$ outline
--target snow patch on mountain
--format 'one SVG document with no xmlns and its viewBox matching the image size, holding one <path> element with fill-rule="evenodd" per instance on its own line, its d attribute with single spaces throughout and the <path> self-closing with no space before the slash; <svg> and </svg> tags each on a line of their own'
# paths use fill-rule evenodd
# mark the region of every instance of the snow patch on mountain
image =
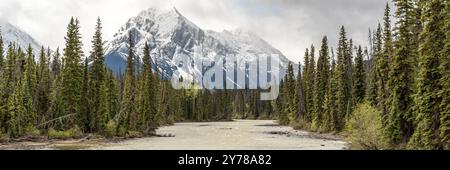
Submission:
<svg viewBox="0 0 450 170">
<path fill-rule="evenodd" d="M 6 21 L 2 19 L 0 19 L 0 26 L 1 34 L 3 38 L 4 51 L 6 55 L 9 44 L 12 43 L 17 45 L 25 51 L 28 47 L 29 43 L 33 49 L 33 53 L 34 53 L 36 59 L 38 59 L 42 45 L 32 37 L 18 27 L 13 25 Z"/>
<path fill-rule="evenodd" d="M 176 59 L 180 56 L 187 56 L 191 61 L 201 59 L 207 63 L 214 63 L 223 59 L 231 55 L 236 55 L 241 63 L 233 72 L 240 74 L 248 74 L 248 68 L 255 68 L 260 55 L 270 55 L 274 54 L 278 56 L 277 60 L 282 64 L 279 68 L 280 73 L 284 74 L 289 60 L 278 50 L 273 47 L 267 42 L 255 34 L 250 31 L 240 29 L 229 31 L 218 32 L 209 30 L 203 30 L 185 17 L 175 8 L 167 11 L 162 11 L 152 8 L 141 12 L 136 16 L 131 18 L 125 23 L 108 43 L 106 47 L 106 63 L 115 73 L 124 72 L 128 53 L 128 40 L 130 31 L 133 35 L 133 42 L 135 45 L 135 56 L 143 57 L 143 50 L 145 43 L 149 44 L 151 50 L 151 54 L 154 66 L 164 77 L 168 78 L 175 73 L 182 76 L 185 79 L 200 79 L 206 70 L 200 66 L 190 66 L 179 68 Z M 229 74 L 234 70 L 223 69 L 227 71 L 227 79 L 231 79 Z M 246 82 L 257 80 L 248 76 Z M 234 63 L 225 63 L 229 66 Z M 138 58 L 140 62 L 143 59 Z"/>
</svg>

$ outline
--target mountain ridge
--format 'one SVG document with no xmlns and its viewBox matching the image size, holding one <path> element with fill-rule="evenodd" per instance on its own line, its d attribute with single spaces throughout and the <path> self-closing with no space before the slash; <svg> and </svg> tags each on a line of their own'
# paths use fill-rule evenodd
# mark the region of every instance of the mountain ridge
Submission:
<svg viewBox="0 0 450 170">
<path fill-rule="evenodd" d="M 9 44 L 18 44 L 21 49 L 25 51 L 28 47 L 29 43 L 33 49 L 33 51 L 36 61 L 39 61 L 36 59 L 38 59 L 42 45 L 42 43 L 41 43 L 20 28 L 16 26 L 1 18 L 0 19 L 0 31 L 2 35 L 5 55 L 7 51 Z"/>
<path fill-rule="evenodd" d="M 280 73 L 284 74 L 289 61 L 285 55 L 279 50 L 272 46 L 266 41 L 250 31 L 242 28 L 230 31 L 226 30 L 220 32 L 202 29 L 185 17 L 175 8 L 168 10 L 158 10 L 154 8 L 148 8 L 137 15 L 129 19 L 119 30 L 114 36 L 112 40 L 108 41 L 105 54 L 106 64 L 116 73 L 124 73 L 128 49 L 127 41 L 130 31 L 133 35 L 133 41 L 135 45 L 136 56 L 141 56 L 145 43 L 149 44 L 151 51 L 152 61 L 154 64 L 153 68 L 158 70 L 164 77 L 168 78 L 175 72 L 184 76 L 201 77 L 204 72 L 203 69 L 195 66 L 182 70 L 178 69 L 173 59 L 181 55 L 185 55 L 192 59 L 202 58 L 202 60 L 214 62 L 214 57 L 224 58 L 230 54 L 238 55 L 244 60 L 251 65 L 257 64 L 258 55 L 268 55 L 275 54 L 280 57 L 276 59 L 281 63 Z M 245 72 L 246 68 L 241 68 L 236 72 Z M 256 80 L 246 80 L 248 81 L 257 81 Z"/>
</svg>

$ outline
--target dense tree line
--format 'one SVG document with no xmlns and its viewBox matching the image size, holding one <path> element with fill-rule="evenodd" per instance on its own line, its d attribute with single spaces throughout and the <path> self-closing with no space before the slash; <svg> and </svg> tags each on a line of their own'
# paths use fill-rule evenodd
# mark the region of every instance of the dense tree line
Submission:
<svg viewBox="0 0 450 170">
<path fill-rule="evenodd" d="M 296 77 L 288 71 L 281 86 L 284 90 L 277 102 L 277 110 L 281 112 L 279 119 L 280 123 L 322 132 L 340 132 L 345 129 L 347 123 L 354 114 L 361 117 L 351 120 L 354 128 L 355 121 L 367 121 L 360 118 L 367 117 L 374 118 L 372 113 L 368 116 L 361 114 L 361 110 L 372 111 L 378 116 L 382 126 L 375 134 L 381 134 L 380 139 L 385 138 L 388 144 L 382 147 L 389 148 L 432 149 L 449 149 L 449 104 L 449 76 L 450 8 L 450 3 L 446 0 L 432 0 L 428 1 L 412 0 L 393 0 L 397 9 L 395 16 L 397 22 L 392 27 L 390 7 L 386 5 L 383 24 L 379 24 L 374 34 L 370 33 L 369 39 L 370 44 L 365 50 L 360 46 L 353 46 L 343 26 L 340 30 L 336 59 L 333 51 L 328 48 L 327 36 L 323 38 L 317 62 L 315 62 L 314 46 L 306 50 L 305 59 L 302 72 Z M 374 109 L 359 105 L 368 102 Z M 296 89 L 297 95 L 291 97 L 292 89 Z M 287 120 L 283 115 L 293 115 Z M 330 66 L 330 50 L 332 54 Z M 293 102 L 298 106 L 290 106 Z"/>
<path fill-rule="evenodd" d="M 356 132 L 366 135 L 379 135 L 373 139 L 377 146 L 364 146 L 371 149 L 396 148 L 423 149 L 449 149 L 450 127 L 449 77 L 450 45 L 450 2 L 446 0 L 393 0 L 397 9 L 395 14 L 396 24 L 391 23 L 391 9 L 387 3 L 382 24 L 380 22 L 374 32 L 369 31 L 369 45 L 365 47 L 354 45 L 344 26 L 340 27 L 337 48 L 330 47 L 328 37 L 324 36 L 317 54 L 314 44 L 305 51 L 304 63 L 300 63 L 296 74 L 293 62 L 288 64 L 285 76 L 280 83 L 280 95 L 275 101 L 261 101 L 259 97 L 261 91 L 248 89 L 240 90 L 199 90 L 195 88 L 174 91 L 169 81 L 164 79 L 160 72 L 157 61 L 150 55 L 151 48 L 146 44 L 144 49 L 136 49 L 131 31 L 129 36 L 127 61 L 125 73 L 115 74 L 105 66 L 101 20 L 98 20 L 92 43 L 92 50 L 88 56 L 83 53 L 78 19 L 72 18 L 67 28 L 66 43 L 62 56 L 57 49 L 54 53 L 43 47 L 36 62 L 31 46 L 25 51 L 13 43 L 6 49 L 0 49 L 0 137 L 16 138 L 40 133 L 55 136 L 69 132 L 69 136 L 82 133 L 95 133 L 107 136 L 122 136 L 151 135 L 158 126 L 179 121 L 201 121 L 230 120 L 234 118 L 255 119 L 277 119 L 282 124 L 319 132 Z M 136 56 L 136 50 L 143 50 L 143 56 Z M 370 122 L 370 128 L 376 128 L 372 133 L 366 133 Z M 0 35 L 0 47 L 4 44 Z"/>
</svg>

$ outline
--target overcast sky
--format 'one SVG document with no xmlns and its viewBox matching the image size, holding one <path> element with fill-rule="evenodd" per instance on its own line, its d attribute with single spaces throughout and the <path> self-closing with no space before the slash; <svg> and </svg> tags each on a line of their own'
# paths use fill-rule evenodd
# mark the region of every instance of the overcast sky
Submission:
<svg viewBox="0 0 450 170">
<path fill-rule="evenodd" d="M 64 38 L 68 22 L 71 16 L 77 16 L 81 23 L 81 30 L 84 46 L 84 50 L 89 51 L 92 37 L 97 16 L 101 17 L 103 24 L 103 35 L 105 40 L 111 39 L 114 33 L 131 17 L 136 15 L 141 11 L 151 7 L 165 9 L 175 7 L 186 17 L 202 28 L 220 31 L 227 29 L 234 29 L 239 27 L 253 31 L 281 51 L 290 59 L 295 62 L 302 61 L 305 49 L 313 43 L 318 49 L 322 36 L 327 35 L 330 40 L 331 46 L 336 46 L 338 32 L 340 25 L 346 26 L 350 37 L 354 39 L 356 44 L 366 44 L 369 27 L 374 27 L 382 18 L 386 0 L 39 0 L 35 1 L 25 0 L 1 0 L 0 17 L 21 28 L 40 42 L 53 48 L 64 46 Z"/>
</svg>

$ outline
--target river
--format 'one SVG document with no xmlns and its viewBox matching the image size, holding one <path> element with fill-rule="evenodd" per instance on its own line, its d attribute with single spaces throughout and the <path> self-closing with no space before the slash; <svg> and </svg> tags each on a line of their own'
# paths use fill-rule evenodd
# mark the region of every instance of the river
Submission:
<svg viewBox="0 0 450 170">
<path fill-rule="evenodd" d="M 175 125 L 162 127 L 157 130 L 157 134 L 171 137 L 155 137 L 132 139 L 116 143 L 110 143 L 93 147 L 89 149 L 114 150 L 340 150 L 346 148 L 346 142 L 334 137 L 322 137 L 308 132 L 296 130 L 286 126 L 280 126 L 271 120 L 235 120 L 228 122 L 213 122 L 191 123 L 176 123 Z"/>
</svg>

